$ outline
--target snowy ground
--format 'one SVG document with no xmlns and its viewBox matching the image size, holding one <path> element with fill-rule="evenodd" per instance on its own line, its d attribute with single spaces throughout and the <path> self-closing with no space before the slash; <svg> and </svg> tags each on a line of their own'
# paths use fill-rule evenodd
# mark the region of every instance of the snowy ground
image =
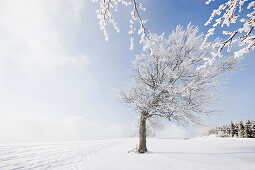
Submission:
<svg viewBox="0 0 255 170">
<path fill-rule="evenodd" d="M 145 154 L 126 153 L 137 145 L 137 139 L 127 139 L 101 140 L 78 142 L 55 143 L 35 144 L 16 144 L 0 145 L 0 169 L 72 169 L 123 170 L 121 169 L 130 170 L 136 169 L 157 170 L 215 170 L 255 170 L 255 139 L 235 139 L 227 138 L 206 137 L 202 138 L 196 138 L 187 140 L 181 139 L 148 139 L 148 146 L 149 152 Z"/>
</svg>

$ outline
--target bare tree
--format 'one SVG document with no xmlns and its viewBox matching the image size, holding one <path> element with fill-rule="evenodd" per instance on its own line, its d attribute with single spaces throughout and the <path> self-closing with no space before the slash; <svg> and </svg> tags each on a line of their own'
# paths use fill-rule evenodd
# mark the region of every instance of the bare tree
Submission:
<svg viewBox="0 0 255 170">
<path fill-rule="evenodd" d="M 217 77 L 220 75 L 236 68 L 236 64 L 237 60 L 233 58 L 218 58 L 213 55 L 214 49 L 211 44 L 207 43 L 202 46 L 204 38 L 202 34 L 198 34 L 198 28 L 188 25 L 185 31 L 181 26 L 177 26 L 176 30 L 167 38 L 163 34 L 159 36 L 151 33 L 149 39 L 145 40 L 143 44 L 144 52 L 136 57 L 136 59 L 133 63 L 133 75 L 132 82 L 127 90 L 120 92 L 121 101 L 140 113 L 139 134 L 139 145 L 138 152 L 143 153 L 147 151 L 146 140 L 146 122 L 154 117 L 166 118 L 169 120 L 173 120 L 182 125 L 193 124 L 200 124 L 199 114 L 208 114 L 213 113 L 205 108 L 214 101 L 214 96 L 211 89 L 217 85 Z"/>
<path fill-rule="evenodd" d="M 243 55 L 244 53 L 248 53 L 250 49 L 255 49 L 255 37 L 254 33 L 255 19 L 255 1 L 241 0 L 225 0 L 225 2 L 220 5 L 217 9 L 213 10 L 213 11 L 209 19 L 205 24 L 206 25 L 207 25 L 211 24 L 214 19 L 215 19 L 215 23 L 212 26 L 208 31 L 207 36 L 206 34 L 206 39 L 210 36 L 214 34 L 215 29 L 216 29 L 220 24 L 222 28 L 225 25 L 229 27 L 231 23 L 232 24 L 236 24 L 236 27 L 230 27 L 235 29 L 233 30 L 235 31 L 223 31 L 224 36 L 225 35 L 229 35 L 227 39 L 217 44 L 220 47 L 218 51 L 221 55 L 221 53 L 224 47 L 228 47 L 228 51 L 230 51 L 232 46 L 232 43 L 237 42 L 241 48 L 234 53 L 235 57 L 239 57 Z M 235 22 L 238 21 L 240 15 L 238 14 L 245 14 L 247 15 L 243 18 L 239 20 L 241 22 L 237 23 Z M 246 8 L 244 10 L 244 6 L 247 1 L 249 2 Z M 213 0 L 209 0 L 205 3 L 208 4 Z M 215 17 L 216 18 L 217 14 L 219 16 L 216 20 Z M 235 11 L 238 10 L 238 12 Z"/>
<path fill-rule="evenodd" d="M 142 4 L 143 3 L 139 3 L 135 0 L 91 0 L 94 2 L 99 2 L 100 6 L 100 8 L 96 11 L 97 13 L 97 17 L 99 21 L 100 28 L 104 31 L 105 38 L 106 42 L 109 38 L 107 31 L 107 24 L 108 22 L 113 25 L 114 28 L 118 33 L 120 30 L 113 16 L 113 11 L 116 12 L 118 11 L 118 6 L 121 5 L 127 6 L 132 6 L 130 14 L 131 16 L 129 23 L 130 23 L 130 29 L 129 33 L 131 36 L 130 45 L 130 49 L 133 50 L 134 34 L 137 31 L 138 35 L 142 36 L 141 37 L 140 42 L 141 42 L 146 38 L 149 31 L 145 28 L 145 24 L 147 20 L 142 19 L 140 12 L 141 11 L 145 11 L 145 9 Z M 138 22 L 139 26 L 138 30 L 136 30 L 135 23 L 136 22 Z"/>
</svg>

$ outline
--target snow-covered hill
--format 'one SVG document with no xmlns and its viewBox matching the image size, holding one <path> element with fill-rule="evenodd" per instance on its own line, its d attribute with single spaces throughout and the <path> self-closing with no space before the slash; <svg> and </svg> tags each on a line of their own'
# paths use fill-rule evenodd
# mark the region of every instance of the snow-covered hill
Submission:
<svg viewBox="0 0 255 170">
<path fill-rule="evenodd" d="M 83 169 L 88 170 L 92 169 L 113 170 L 131 170 L 135 169 L 139 170 L 143 169 L 150 170 L 222 170 L 255 170 L 255 139 L 220 138 L 212 137 L 206 137 L 202 138 L 196 138 L 187 140 L 181 139 L 148 139 L 148 146 L 149 152 L 145 154 L 128 153 L 128 151 L 135 147 L 138 139 L 127 139 L 99 140 L 79 142 L 48 143 L 40 144 L 0 144 L 0 169 L 62 169 Z"/>
</svg>

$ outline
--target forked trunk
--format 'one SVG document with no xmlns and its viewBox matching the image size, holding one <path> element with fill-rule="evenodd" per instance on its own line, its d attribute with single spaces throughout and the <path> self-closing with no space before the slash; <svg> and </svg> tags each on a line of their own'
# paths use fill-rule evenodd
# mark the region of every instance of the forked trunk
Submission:
<svg viewBox="0 0 255 170">
<path fill-rule="evenodd" d="M 139 145 L 138 152 L 141 153 L 145 153 L 147 151 L 146 142 L 146 115 L 145 117 L 146 113 L 147 112 L 142 112 L 141 115 L 140 119 L 139 132 Z"/>
</svg>

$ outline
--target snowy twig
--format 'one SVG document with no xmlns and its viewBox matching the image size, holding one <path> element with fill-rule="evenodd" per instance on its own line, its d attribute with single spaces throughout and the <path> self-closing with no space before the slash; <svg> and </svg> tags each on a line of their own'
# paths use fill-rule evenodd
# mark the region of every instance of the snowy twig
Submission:
<svg viewBox="0 0 255 170">
<path fill-rule="evenodd" d="M 237 42 L 239 43 L 240 48 L 239 50 L 234 52 L 234 56 L 237 57 L 241 57 L 244 53 L 248 53 L 250 49 L 255 49 L 255 37 L 253 33 L 253 31 L 255 24 L 255 1 L 253 1 L 248 4 L 246 11 L 250 11 L 246 16 L 246 17 L 239 20 L 242 23 L 241 26 L 234 31 L 231 32 L 227 31 L 223 31 L 224 36 L 225 35 L 229 35 L 229 37 L 225 41 L 215 44 L 219 46 L 218 55 L 221 55 L 222 52 L 225 47 L 228 46 L 228 52 L 231 51 L 232 45 L 232 43 Z M 214 18 L 216 18 L 216 14 L 217 15 L 221 16 L 219 18 L 215 19 L 215 23 L 211 26 L 213 27 L 208 30 L 205 41 L 212 35 L 213 35 L 216 28 L 217 28 L 220 24 L 223 28 L 226 24 L 229 28 L 230 24 L 232 24 L 236 23 L 236 22 L 239 17 L 239 15 L 235 14 L 236 9 L 239 7 L 239 13 L 243 12 L 243 7 L 244 3 L 248 0 L 227 0 L 227 1 L 219 6 L 218 9 L 214 10 L 205 25 L 207 25 L 211 24 Z M 205 3 L 208 4 L 214 0 L 209 0 Z M 236 35 L 241 34 L 238 36 Z"/>
<path fill-rule="evenodd" d="M 142 4 L 143 3 L 139 3 L 135 0 L 92 0 L 92 1 L 97 2 L 99 1 L 100 5 L 100 7 L 97 11 L 97 17 L 99 21 L 100 29 L 102 29 L 104 33 L 106 42 L 109 38 L 107 30 L 107 22 L 111 23 L 116 31 L 117 32 L 121 31 L 120 30 L 113 16 L 113 14 L 112 10 L 116 12 L 118 11 L 118 6 L 120 5 L 129 6 L 133 5 L 133 9 L 130 14 L 131 18 L 129 22 L 130 24 L 130 29 L 128 33 L 131 37 L 130 38 L 130 50 L 133 50 L 134 44 L 134 33 L 136 32 L 135 23 L 137 20 L 140 26 L 140 27 L 137 32 L 138 35 L 140 35 L 140 43 L 144 41 L 145 38 L 148 38 L 149 31 L 146 29 L 145 24 L 148 21 L 141 18 L 140 10 L 145 11 L 145 9 Z"/>
</svg>

